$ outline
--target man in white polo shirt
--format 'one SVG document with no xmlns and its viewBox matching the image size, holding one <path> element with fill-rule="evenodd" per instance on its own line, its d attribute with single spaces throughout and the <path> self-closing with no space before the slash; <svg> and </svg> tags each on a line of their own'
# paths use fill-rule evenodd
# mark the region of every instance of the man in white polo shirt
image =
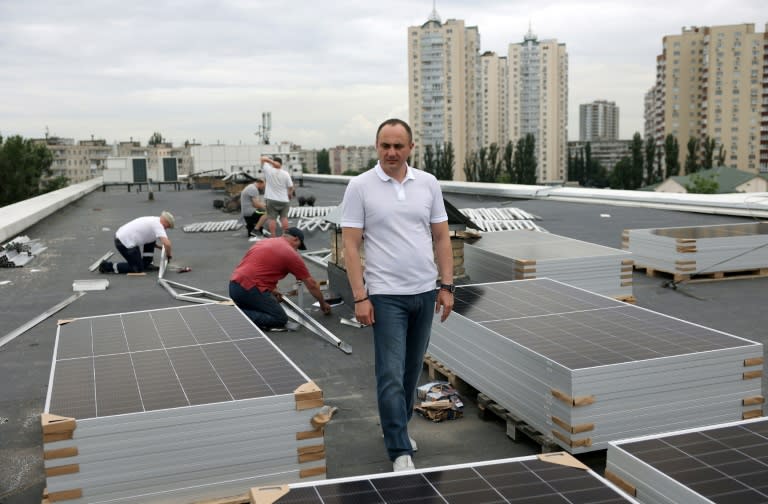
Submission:
<svg viewBox="0 0 768 504">
<path fill-rule="evenodd" d="M 275 237 L 277 219 L 280 218 L 281 228 L 284 233 L 289 228 L 288 215 L 290 204 L 290 199 L 292 198 L 294 189 L 292 179 L 289 173 L 282 169 L 282 161 L 279 157 L 271 158 L 265 156 L 261 158 L 263 172 L 266 184 L 265 192 L 266 210 L 270 235 Z"/>
<path fill-rule="evenodd" d="M 414 470 L 412 456 L 417 447 L 408 434 L 407 425 L 412 416 L 417 384 L 430 338 L 432 319 L 438 311 L 443 322 L 453 309 L 453 262 L 447 216 L 439 184 L 433 175 L 408 166 L 407 161 L 413 146 L 412 131 L 406 122 L 391 118 L 380 125 L 375 141 L 380 162 L 373 168 L 352 179 L 347 186 L 342 205 L 342 235 L 347 273 L 354 299 L 355 315 L 359 322 L 373 326 L 378 407 L 386 447 L 395 471 Z M 363 269 L 360 251 L 361 244 L 365 247 L 365 265 Z M 442 283 L 436 291 L 438 267 Z"/>
<path fill-rule="evenodd" d="M 99 272 L 104 273 L 140 273 L 146 271 L 158 270 L 157 266 L 153 265 L 154 249 L 164 246 L 167 257 L 170 261 L 172 254 L 172 246 L 165 229 L 174 228 L 175 218 L 169 211 L 163 211 L 160 216 L 147 216 L 137 218 L 119 227 L 115 235 L 115 246 L 127 262 L 115 263 L 108 261 L 102 261 L 99 266 Z"/>
</svg>

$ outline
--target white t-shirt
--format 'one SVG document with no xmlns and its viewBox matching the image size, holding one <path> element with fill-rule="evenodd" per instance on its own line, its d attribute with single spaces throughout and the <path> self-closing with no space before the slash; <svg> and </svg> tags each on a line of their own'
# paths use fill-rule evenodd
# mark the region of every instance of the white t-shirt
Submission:
<svg viewBox="0 0 768 504">
<path fill-rule="evenodd" d="M 165 229 L 161 223 L 159 216 L 147 216 L 137 218 L 121 226 L 117 231 L 115 236 L 126 248 L 130 248 L 155 242 L 159 237 L 167 237 Z"/>
<path fill-rule="evenodd" d="M 369 294 L 417 294 L 435 289 L 438 271 L 434 259 L 431 225 L 448 220 L 439 183 L 433 175 L 409 166 L 402 184 L 388 177 L 378 164 L 374 168 L 351 179 L 347 187 L 342 204 L 342 227 L 363 228 L 365 259 L 364 277 Z"/>
<path fill-rule="evenodd" d="M 266 186 L 264 195 L 266 199 L 282 202 L 290 202 L 288 189 L 293 187 L 292 179 L 289 173 L 282 168 L 278 169 L 267 163 L 263 163 L 263 170 Z"/>
</svg>

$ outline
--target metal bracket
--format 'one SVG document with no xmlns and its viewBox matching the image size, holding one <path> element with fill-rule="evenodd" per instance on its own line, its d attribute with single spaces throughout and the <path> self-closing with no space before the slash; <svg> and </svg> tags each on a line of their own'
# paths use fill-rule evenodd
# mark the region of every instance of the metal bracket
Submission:
<svg viewBox="0 0 768 504">
<path fill-rule="evenodd" d="M 213 302 L 227 302 L 232 300 L 228 297 L 224 296 L 186 285 L 161 278 L 157 282 L 170 293 L 175 299 L 205 304 Z M 185 290 L 179 293 L 176 288 Z"/>
</svg>

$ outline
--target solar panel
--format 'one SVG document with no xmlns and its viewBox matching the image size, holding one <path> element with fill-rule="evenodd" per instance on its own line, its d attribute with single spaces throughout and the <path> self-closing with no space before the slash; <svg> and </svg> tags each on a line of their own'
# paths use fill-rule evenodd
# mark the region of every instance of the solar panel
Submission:
<svg viewBox="0 0 768 504">
<path fill-rule="evenodd" d="M 182 307 L 78 319 L 60 327 L 55 359 L 48 410 L 59 415 L 82 419 L 184 406 L 215 403 L 290 393 L 307 380 L 293 365 L 286 365 L 285 357 L 234 307 L 208 303 L 199 307 Z"/>
<path fill-rule="evenodd" d="M 533 457 L 528 457 L 420 470 L 413 472 L 364 476 L 306 484 L 289 485 L 288 493 L 275 499 L 265 498 L 274 488 L 252 489 L 252 502 L 282 504 L 335 504 L 346 503 L 365 504 L 424 503 L 477 504 L 504 503 L 529 504 L 568 503 L 572 504 L 591 503 L 605 504 L 635 502 L 623 495 L 612 485 L 563 452 Z M 579 466 L 560 465 L 549 460 L 567 458 Z"/>
<path fill-rule="evenodd" d="M 550 279 L 534 279 L 461 286 L 456 289 L 454 312 L 445 322 L 434 321 L 428 353 L 469 384 L 567 450 L 576 453 L 606 448 L 608 441 L 743 419 L 762 414 L 762 344 L 655 312 Z"/>
<path fill-rule="evenodd" d="M 548 233 L 521 231 L 483 233 L 482 238 L 464 246 L 464 268 L 472 282 L 479 283 L 541 278 L 549 278 L 608 296 L 624 298 L 632 295 L 632 253 Z"/>
<path fill-rule="evenodd" d="M 523 282 L 503 282 L 458 288 L 455 297 L 455 312 L 570 369 L 576 369 L 752 345 L 752 343 L 715 330 L 696 325 L 608 298 L 577 289 L 562 283 L 545 280 L 537 283 Z"/>
<path fill-rule="evenodd" d="M 659 436 L 615 442 L 609 446 L 607 472 L 611 478 L 622 483 L 626 489 L 633 489 L 642 501 L 680 503 L 679 496 L 686 495 L 686 502 L 745 503 L 768 503 L 768 420 L 760 419 L 710 427 L 701 430 L 672 433 Z"/>
<path fill-rule="evenodd" d="M 81 318 L 59 325 L 43 422 L 46 483 L 51 500 L 77 499 L 76 502 L 150 502 L 181 503 L 233 494 L 255 485 L 323 478 L 325 473 L 324 433 L 313 426 L 311 420 L 323 405 L 322 391 L 234 305 L 199 304 L 190 306 Z"/>
</svg>

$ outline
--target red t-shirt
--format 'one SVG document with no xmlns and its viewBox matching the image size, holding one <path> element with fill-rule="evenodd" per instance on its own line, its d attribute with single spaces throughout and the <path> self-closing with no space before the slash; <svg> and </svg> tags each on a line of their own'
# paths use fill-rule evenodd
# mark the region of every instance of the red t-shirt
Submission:
<svg viewBox="0 0 768 504">
<path fill-rule="evenodd" d="M 259 241 L 250 248 L 232 274 L 230 280 L 234 281 L 247 290 L 257 287 L 261 291 L 274 290 L 278 282 L 290 272 L 297 280 L 302 281 L 311 276 L 300 254 L 291 245 L 287 240 L 281 237 L 276 237 Z"/>
</svg>

